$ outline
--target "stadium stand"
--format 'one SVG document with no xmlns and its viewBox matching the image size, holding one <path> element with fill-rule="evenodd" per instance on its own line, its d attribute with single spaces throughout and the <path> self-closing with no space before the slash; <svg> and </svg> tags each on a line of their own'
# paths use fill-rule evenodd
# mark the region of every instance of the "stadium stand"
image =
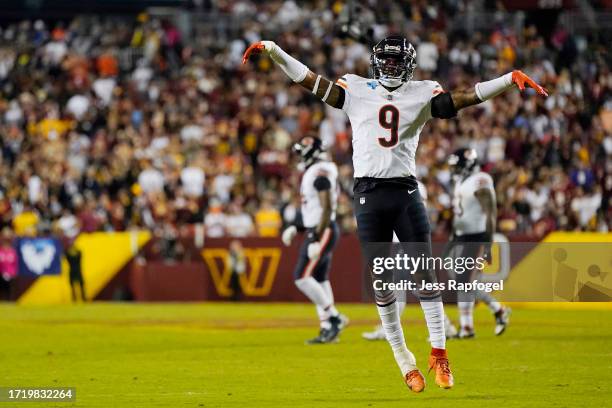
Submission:
<svg viewBox="0 0 612 408">
<path fill-rule="evenodd" d="M 336 25 L 346 12 L 343 2 L 245 1 L 194 2 L 192 31 L 146 12 L 130 18 L 80 16 L 66 21 L 26 21 L 2 24 L 0 35 L 0 223 L 20 236 L 58 230 L 70 237 L 81 231 L 147 229 L 168 240 L 191 231 L 193 225 L 203 223 L 209 236 L 277 236 L 283 223 L 295 218 L 300 201 L 294 190 L 300 179 L 288 151 L 293 141 L 306 134 L 317 131 L 339 165 L 343 187 L 338 212 L 343 231 L 353 231 L 351 143 L 350 128 L 343 113 L 326 107 L 296 86 L 287 87 L 287 78 L 264 57 L 245 67 L 240 62 L 247 43 L 270 37 L 315 70 L 335 78 L 349 71 L 368 75 L 369 47 L 344 37 Z M 527 19 L 518 21 L 515 13 L 499 10 L 496 2 L 475 2 L 486 19 L 458 20 L 465 12 L 465 1 L 414 2 L 409 8 L 392 1 L 379 1 L 373 11 L 361 10 L 362 19 L 376 21 L 368 35 L 376 38 L 401 30 L 416 45 L 418 56 L 417 78 L 436 79 L 447 89 L 466 86 L 520 67 L 549 89 L 551 97 L 544 99 L 510 93 L 462 113 L 455 121 L 432 121 L 422 133 L 418 156 L 418 175 L 427 187 L 429 213 L 436 233 L 446 233 L 451 212 L 450 175 L 444 161 L 452 150 L 463 145 L 473 146 L 496 181 L 499 210 L 498 230 L 508 235 L 521 234 L 538 238 L 553 230 L 610 231 L 610 194 L 612 190 L 612 76 L 610 72 L 609 37 L 592 35 L 560 24 L 544 33 Z"/>
</svg>

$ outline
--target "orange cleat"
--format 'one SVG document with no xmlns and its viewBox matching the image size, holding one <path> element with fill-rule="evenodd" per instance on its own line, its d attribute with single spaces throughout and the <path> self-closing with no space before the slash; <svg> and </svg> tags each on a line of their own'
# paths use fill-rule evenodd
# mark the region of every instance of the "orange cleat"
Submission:
<svg viewBox="0 0 612 408">
<path fill-rule="evenodd" d="M 442 349 L 432 349 L 432 352 L 429 358 L 429 373 L 433 369 L 435 369 L 435 382 L 439 387 L 447 389 L 453 387 L 454 381 L 447 356 L 446 350 Z"/>
<path fill-rule="evenodd" d="M 425 387 L 425 381 L 424 377 L 418 368 L 409 372 L 405 376 L 405 380 L 406 384 L 410 390 L 416 393 L 422 392 Z"/>
</svg>

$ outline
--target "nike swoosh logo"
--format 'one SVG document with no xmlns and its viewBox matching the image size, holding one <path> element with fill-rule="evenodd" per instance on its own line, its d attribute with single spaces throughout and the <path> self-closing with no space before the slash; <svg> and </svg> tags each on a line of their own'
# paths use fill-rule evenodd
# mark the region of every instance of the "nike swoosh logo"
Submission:
<svg viewBox="0 0 612 408">
<path fill-rule="evenodd" d="M 412 190 L 408 190 L 408 193 L 411 194 L 417 190 L 418 189 L 414 189 Z"/>
</svg>

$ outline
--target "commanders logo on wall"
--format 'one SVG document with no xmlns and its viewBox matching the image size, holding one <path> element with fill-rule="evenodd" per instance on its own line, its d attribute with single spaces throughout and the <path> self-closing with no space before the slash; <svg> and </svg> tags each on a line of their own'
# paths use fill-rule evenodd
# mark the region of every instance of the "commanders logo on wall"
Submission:
<svg viewBox="0 0 612 408">
<path fill-rule="evenodd" d="M 245 248 L 244 251 L 247 262 L 247 268 L 245 272 L 240 275 L 239 280 L 242 292 L 247 296 L 262 297 L 269 295 L 278 269 L 281 253 L 280 248 Z M 207 248 L 202 251 L 203 258 L 211 275 L 214 284 L 219 296 L 224 297 L 228 297 L 232 296 L 233 292 L 230 285 L 232 273 L 229 262 L 229 250 L 222 248 Z"/>
</svg>

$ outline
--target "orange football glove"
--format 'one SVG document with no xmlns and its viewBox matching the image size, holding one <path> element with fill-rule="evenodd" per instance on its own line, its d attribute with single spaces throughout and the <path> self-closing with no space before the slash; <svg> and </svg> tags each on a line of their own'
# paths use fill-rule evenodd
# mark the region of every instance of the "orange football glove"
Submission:
<svg viewBox="0 0 612 408">
<path fill-rule="evenodd" d="M 536 90 L 537 93 L 544 96 L 548 96 L 547 90 L 538 84 L 526 74 L 519 70 L 513 70 L 512 73 L 512 82 L 517 85 L 520 91 L 524 91 L 526 88 L 525 84 L 532 88 Z"/>
</svg>

